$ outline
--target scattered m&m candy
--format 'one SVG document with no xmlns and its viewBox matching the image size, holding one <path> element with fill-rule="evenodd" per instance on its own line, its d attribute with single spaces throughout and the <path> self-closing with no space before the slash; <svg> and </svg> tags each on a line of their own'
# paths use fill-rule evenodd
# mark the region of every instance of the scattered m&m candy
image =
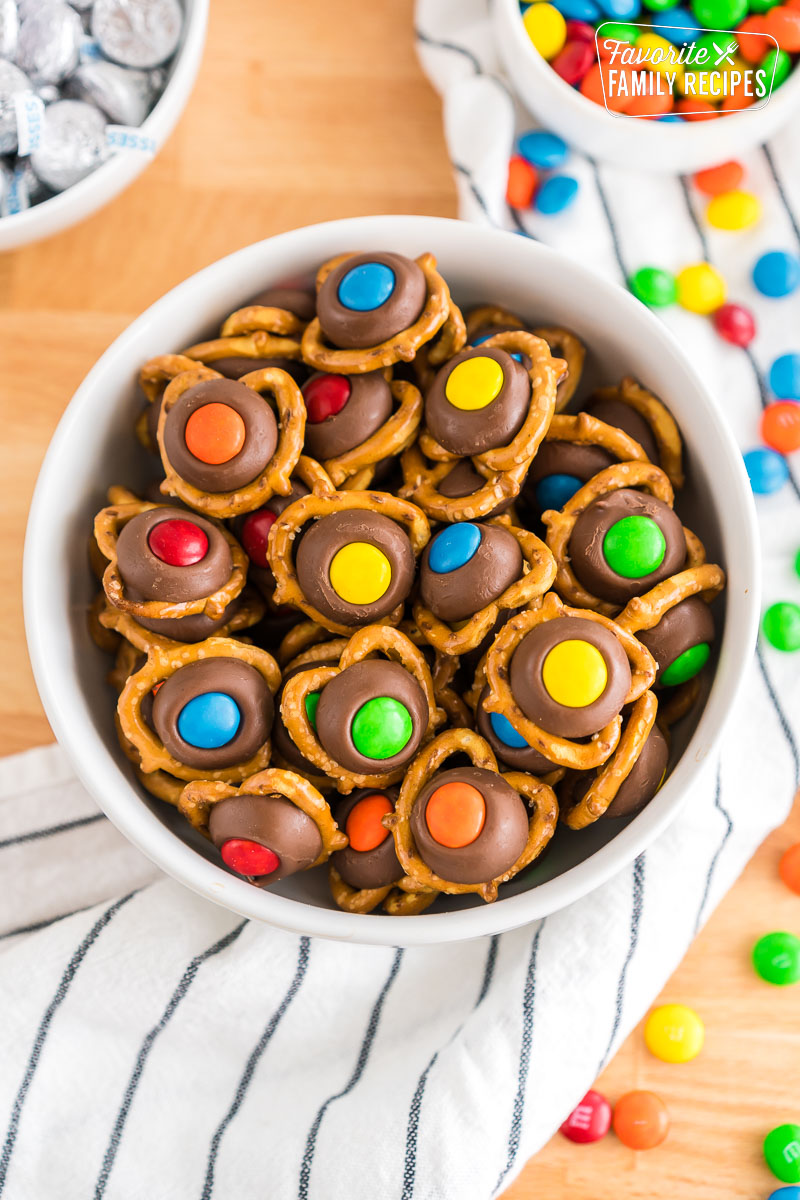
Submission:
<svg viewBox="0 0 800 1200">
<path fill-rule="evenodd" d="M 535 167 L 544 170 L 550 170 L 561 166 L 567 158 L 569 150 L 565 141 L 556 134 L 541 130 L 533 130 L 521 136 L 518 143 L 519 154 L 526 160 Z"/>
<path fill-rule="evenodd" d="M 773 647 L 784 652 L 791 652 L 800 650 L 800 606 L 789 601 L 772 604 L 766 611 L 762 620 L 762 627 L 764 635 Z"/>
<path fill-rule="evenodd" d="M 644 1029 L 645 1041 L 650 1052 L 656 1057 L 666 1062 L 678 1063 L 687 1062 L 696 1057 L 703 1048 L 705 1033 L 704 1025 L 697 1013 L 684 1005 L 673 1004 L 658 1007 L 649 1016 Z"/>
<path fill-rule="evenodd" d="M 755 287 L 764 295 L 773 298 L 781 298 L 791 294 L 800 286 L 800 258 L 788 252 L 777 250 L 762 255 L 755 264 L 752 276 Z"/>
<path fill-rule="evenodd" d="M 509 206 L 516 209 L 525 209 L 531 206 L 537 183 L 538 177 L 535 168 L 526 158 L 520 155 L 514 155 L 509 162 L 506 195 L 506 200 Z"/>
<path fill-rule="evenodd" d="M 774 394 L 781 399 L 800 399 L 800 353 L 788 353 L 778 357 L 772 364 L 769 373 L 769 385 Z"/>
<path fill-rule="evenodd" d="M 788 1186 L 779 1188 L 772 1192 L 767 1200 L 800 1200 L 800 1186 Z"/>
<path fill-rule="evenodd" d="M 713 320 L 716 331 L 724 340 L 741 347 L 746 347 L 751 343 L 756 333 L 755 321 L 751 313 L 742 306 L 734 304 L 724 304 L 713 313 Z"/>
<path fill-rule="evenodd" d="M 654 1093 L 642 1090 L 636 1090 L 625 1094 L 617 1101 L 613 1116 L 613 1129 L 620 1141 L 629 1148 L 640 1150 L 655 1148 L 664 1141 L 669 1130 L 669 1116 L 664 1102 Z"/>
<path fill-rule="evenodd" d="M 726 298 L 726 284 L 719 272 L 710 263 L 697 263 L 684 268 L 677 276 L 678 302 L 687 310 L 703 315 L 710 314 L 722 305 Z"/>
<path fill-rule="evenodd" d="M 752 954 L 753 965 L 756 972 L 764 981 L 777 986 L 787 986 L 800 981 L 800 939 L 790 932 L 776 931 L 763 936 L 754 946 Z M 785 1180 L 788 1182 L 800 1181 L 800 1173 L 796 1176 Z M 797 1168 L 800 1172 L 800 1161 Z"/>
<path fill-rule="evenodd" d="M 715 196 L 710 200 L 706 210 L 706 216 L 709 224 L 718 229 L 730 231 L 736 231 L 748 228 L 757 223 L 763 213 L 761 203 L 755 195 L 741 190 L 732 190 Z"/>
<path fill-rule="evenodd" d="M 788 454 L 800 448 L 800 403 L 795 400 L 781 400 L 767 406 L 762 415 L 761 426 L 761 436 L 766 445 L 783 454 Z"/>
<path fill-rule="evenodd" d="M 676 278 L 672 273 L 657 267 L 645 266 L 640 268 L 628 278 L 629 289 L 635 297 L 650 307 L 657 308 L 666 307 L 674 303 L 677 299 L 678 292 Z"/>
<path fill-rule="evenodd" d="M 789 468 L 783 456 L 776 451 L 766 447 L 759 447 L 745 453 L 744 462 L 753 492 L 760 495 L 772 494 L 784 486 L 789 477 Z"/>
<path fill-rule="evenodd" d="M 571 1141 L 581 1144 L 586 1144 L 600 1140 L 606 1135 L 611 1125 L 612 1109 L 607 1099 L 600 1093 L 594 1090 L 589 1090 L 584 1097 L 560 1127 L 560 1132 Z"/>
<path fill-rule="evenodd" d="M 800 896 L 800 843 L 796 843 L 785 851 L 780 861 L 779 868 L 780 877 L 786 886 Z"/>
<path fill-rule="evenodd" d="M 778 1179 L 786 1183 L 800 1183 L 800 1125 L 793 1123 L 787 1123 L 772 1129 L 767 1135 L 763 1144 L 764 1157 L 769 1168 Z"/>
<path fill-rule="evenodd" d="M 725 193 L 729 193 L 737 189 L 744 176 L 744 169 L 738 161 L 728 161 L 717 166 L 696 172 L 693 177 L 693 181 L 698 190 L 709 196 L 717 196 Z"/>
<path fill-rule="evenodd" d="M 578 191 L 578 182 L 574 177 L 558 175 L 549 178 L 542 184 L 535 198 L 535 206 L 537 210 L 546 215 L 554 215 L 566 209 L 574 200 Z"/>
<path fill-rule="evenodd" d="M 523 24 L 533 45 L 546 60 L 552 60 L 564 46 L 566 39 L 566 23 L 563 15 L 556 7 L 545 0 L 539 0 L 527 8 L 523 16 Z"/>
</svg>

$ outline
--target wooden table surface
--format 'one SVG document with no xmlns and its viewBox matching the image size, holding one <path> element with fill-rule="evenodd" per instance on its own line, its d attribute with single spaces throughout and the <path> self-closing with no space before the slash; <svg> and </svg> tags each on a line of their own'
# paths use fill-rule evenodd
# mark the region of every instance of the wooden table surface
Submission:
<svg viewBox="0 0 800 1200">
<path fill-rule="evenodd" d="M 145 307 L 184 277 L 232 250 L 276 232 L 321 219 L 384 212 L 455 215 L 455 196 L 441 131 L 439 101 L 420 73 L 412 43 L 412 0 L 367 4 L 360 0 L 306 0 L 300 5 L 271 0 L 220 0 L 214 3 L 204 64 L 187 112 L 164 151 L 127 193 L 83 224 L 51 240 L 0 258 L 0 412 L 5 480 L 0 542 L 0 752 L 9 753 L 53 740 L 33 683 L 25 649 L 20 599 L 21 558 L 26 514 L 37 471 L 51 433 L 76 385 L 109 342 Z M 515 1200 L 763 1200 L 776 1185 L 760 1158 L 760 1140 L 769 1127 L 800 1118 L 798 990 L 770 988 L 755 978 L 748 964 L 748 947 L 765 929 L 800 929 L 800 901 L 777 881 L 776 866 L 781 850 L 800 838 L 800 810 L 766 842 L 695 943 L 662 996 L 697 1008 L 707 1023 L 707 1046 L 698 1061 L 683 1067 L 667 1066 L 648 1055 L 639 1029 L 632 1034 L 598 1083 L 611 1100 L 635 1086 L 661 1093 L 672 1111 L 672 1133 L 662 1149 L 636 1155 L 611 1136 L 592 1147 L 575 1147 L 558 1135 L 525 1169 L 506 1197 Z"/>
</svg>

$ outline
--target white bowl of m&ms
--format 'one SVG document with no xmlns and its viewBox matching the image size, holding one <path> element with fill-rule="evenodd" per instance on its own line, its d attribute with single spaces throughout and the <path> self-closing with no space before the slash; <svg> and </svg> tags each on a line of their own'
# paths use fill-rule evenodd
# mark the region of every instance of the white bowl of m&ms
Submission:
<svg viewBox="0 0 800 1200">
<path fill-rule="evenodd" d="M 144 170 L 172 132 L 189 99 L 201 61 L 210 0 L 86 0 L 73 6 L 62 0 L 9 0 L 0 7 L 0 252 L 42 239 L 80 222 L 124 190 Z"/>
<path fill-rule="evenodd" d="M 639 170 L 687 172 L 733 158 L 787 124 L 800 106 L 800 73 L 795 69 L 800 51 L 800 11 L 795 0 L 779 5 L 766 0 L 745 0 L 692 0 L 691 4 L 663 0 L 495 0 L 493 16 L 500 54 L 516 91 L 531 113 L 577 148 L 598 159 Z"/>
</svg>

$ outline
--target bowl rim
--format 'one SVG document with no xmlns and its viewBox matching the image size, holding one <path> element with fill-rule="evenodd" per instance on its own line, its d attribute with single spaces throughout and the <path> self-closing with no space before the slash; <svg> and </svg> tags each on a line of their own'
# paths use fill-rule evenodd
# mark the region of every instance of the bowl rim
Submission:
<svg viewBox="0 0 800 1200">
<path fill-rule="evenodd" d="M 647 141 L 652 154 L 668 148 L 678 148 L 690 137 L 695 146 L 706 146 L 713 156 L 713 148 L 717 140 L 715 129 L 708 121 L 678 123 L 639 119 L 622 114 L 614 114 L 590 100 L 560 77 L 534 47 L 520 19 L 519 0 L 493 0 L 494 20 L 511 33 L 537 82 L 552 92 L 552 102 L 558 106 L 567 107 L 577 120 L 599 125 L 606 131 L 612 129 L 611 122 L 617 123 L 619 133 L 628 138 Z M 736 122 L 736 129 L 757 139 L 763 132 L 760 126 L 767 123 L 772 131 L 788 118 L 790 109 L 796 107 L 800 96 L 800 62 L 785 81 L 770 97 L 768 102 L 754 111 L 744 110 L 728 114 L 723 120 Z M 640 146 L 631 146 L 631 162 L 637 158 Z M 654 129 L 660 142 L 654 147 L 651 139 Z M 772 105 L 780 108 L 780 115 L 774 116 Z M 763 114 L 770 111 L 768 122 L 763 121 Z"/>
<path fill-rule="evenodd" d="M 708 391 L 687 362 L 674 335 L 632 296 L 583 266 L 541 243 L 521 240 L 513 234 L 447 218 L 391 216 L 345 218 L 289 231 L 236 251 L 187 278 L 150 306 L 109 346 L 79 386 L 57 426 L 40 469 L 29 513 L 23 560 L 23 603 L 26 634 L 36 683 L 50 725 L 78 775 L 115 826 L 156 865 L 200 895 L 242 915 L 293 932 L 362 943 L 388 945 L 426 945 L 465 940 L 514 928 L 560 909 L 588 894 L 630 863 L 673 820 L 696 778 L 696 769 L 713 752 L 741 685 L 757 632 L 760 588 L 755 508 L 741 454 Z M 412 237 L 421 245 L 459 247 L 465 238 L 483 240 L 488 250 L 512 238 L 521 272 L 526 259 L 544 269 L 566 270 L 609 297 L 620 316 L 649 326 L 652 337 L 693 376 L 717 436 L 718 453 L 724 453 L 736 484 L 730 510 L 725 510 L 748 586 L 734 598 L 743 634 L 722 656 L 702 715 L 688 745 L 661 791 L 661 804 L 649 808 L 590 857 L 548 882 L 488 905 L 453 912 L 429 913 L 402 919 L 372 913 L 366 922 L 363 916 L 317 906 L 255 888 L 206 860 L 165 826 L 147 806 L 100 737 L 74 672 L 58 679 L 59 648 L 68 635 L 66 610 L 50 607 L 48 583 L 59 540 L 52 513 L 59 496 L 57 463 L 74 429 L 88 421 L 96 400 L 95 385 L 137 339 L 175 308 L 191 300 L 198 283 L 211 288 L 253 257 L 297 249 L 298 256 L 331 236 L 341 244 L 391 244 L 392 237 Z"/>
<path fill-rule="evenodd" d="M 50 236 L 78 223 L 105 205 L 129 186 L 152 162 L 175 127 L 187 104 L 201 65 L 206 35 L 210 0 L 190 0 L 186 5 L 185 29 L 171 73 L 160 97 L 137 131 L 156 142 L 153 154 L 133 150 L 112 155 L 93 172 L 73 186 L 23 211 L 0 218 L 0 252 L 14 249 Z"/>
</svg>

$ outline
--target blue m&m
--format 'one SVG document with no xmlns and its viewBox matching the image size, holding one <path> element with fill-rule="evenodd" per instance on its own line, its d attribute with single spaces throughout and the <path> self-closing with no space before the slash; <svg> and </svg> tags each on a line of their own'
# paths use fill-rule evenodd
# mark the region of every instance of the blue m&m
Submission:
<svg viewBox="0 0 800 1200">
<path fill-rule="evenodd" d="M 535 198 L 535 208 L 540 212 L 546 215 L 554 215 L 564 210 L 571 205 L 577 194 L 579 186 L 578 182 L 574 177 L 559 175 L 548 178 L 540 187 Z"/>
<path fill-rule="evenodd" d="M 697 27 L 694 16 L 688 10 L 678 6 L 667 11 L 654 12 L 651 17 L 651 26 L 657 33 L 676 45 L 682 46 L 691 39 L 686 36 L 689 30 L 696 31 Z"/>
<path fill-rule="evenodd" d="M 436 535 L 431 544 L 428 559 L 428 567 L 437 574 L 444 574 L 457 570 L 470 561 L 477 551 L 482 541 L 482 533 L 478 526 L 469 522 L 460 522 L 449 526 Z"/>
<path fill-rule="evenodd" d="M 370 262 L 354 267 L 343 276 L 338 288 L 338 298 L 342 306 L 353 311 L 362 312 L 374 311 L 388 300 L 395 288 L 395 273 L 389 266 L 378 262 Z"/>
<path fill-rule="evenodd" d="M 800 353 L 787 353 L 776 358 L 771 365 L 769 373 L 769 380 L 770 388 L 776 396 L 782 399 L 800 399 Z"/>
<path fill-rule="evenodd" d="M 744 462 L 750 481 L 752 490 L 755 494 L 762 495 L 772 494 L 784 486 L 789 477 L 789 468 L 783 456 L 774 450 L 764 447 L 759 447 L 745 453 Z"/>
<path fill-rule="evenodd" d="M 217 749 L 229 743 L 236 735 L 241 723 L 241 713 L 235 700 L 228 693 L 210 692 L 193 697 L 182 709 L 177 720 L 178 732 L 183 741 L 194 747 L 202 749 Z"/>
<path fill-rule="evenodd" d="M 528 747 L 529 743 L 520 735 L 504 715 L 497 713 L 490 713 L 490 720 L 491 727 L 496 737 L 505 745 L 514 749 L 522 749 Z"/>
<path fill-rule="evenodd" d="M 567 158 L 569 151 L 566 142 L 557 135 L 546 131 L 535 130 L 522 135 L 519 140 L 519 154 L 538 169 L 547 170 L 560 166 Z M 596 5 L 589 0 L 591 7 L 596 12 L 595 16 L 580 17 L 576 12 L 568 12 L 564 0 L 558 0 L 556 7 L 566 16 L 572 19 L 594 21 L 599 13 Z M 576 0 L 577 4 L 586 0 Z"/>
<path fill-rule="evenodd" d="M 759 292 L 768 297 L 781 298 L 793 293 L 800 285 L 800 259 L 791 253 L 776 250 L 764 254 L 757 260 L 753 269 L 753 281 Z"/>
<path fill-rule="evenodd" d="M 576 476 L 565 474 L 557 473 L 545 477 L 536 483 L 535 488 L 536 499 L 542 512 L 549 510 L 561 510 L 582 485 L 582 481 Z"/>
</svg>

